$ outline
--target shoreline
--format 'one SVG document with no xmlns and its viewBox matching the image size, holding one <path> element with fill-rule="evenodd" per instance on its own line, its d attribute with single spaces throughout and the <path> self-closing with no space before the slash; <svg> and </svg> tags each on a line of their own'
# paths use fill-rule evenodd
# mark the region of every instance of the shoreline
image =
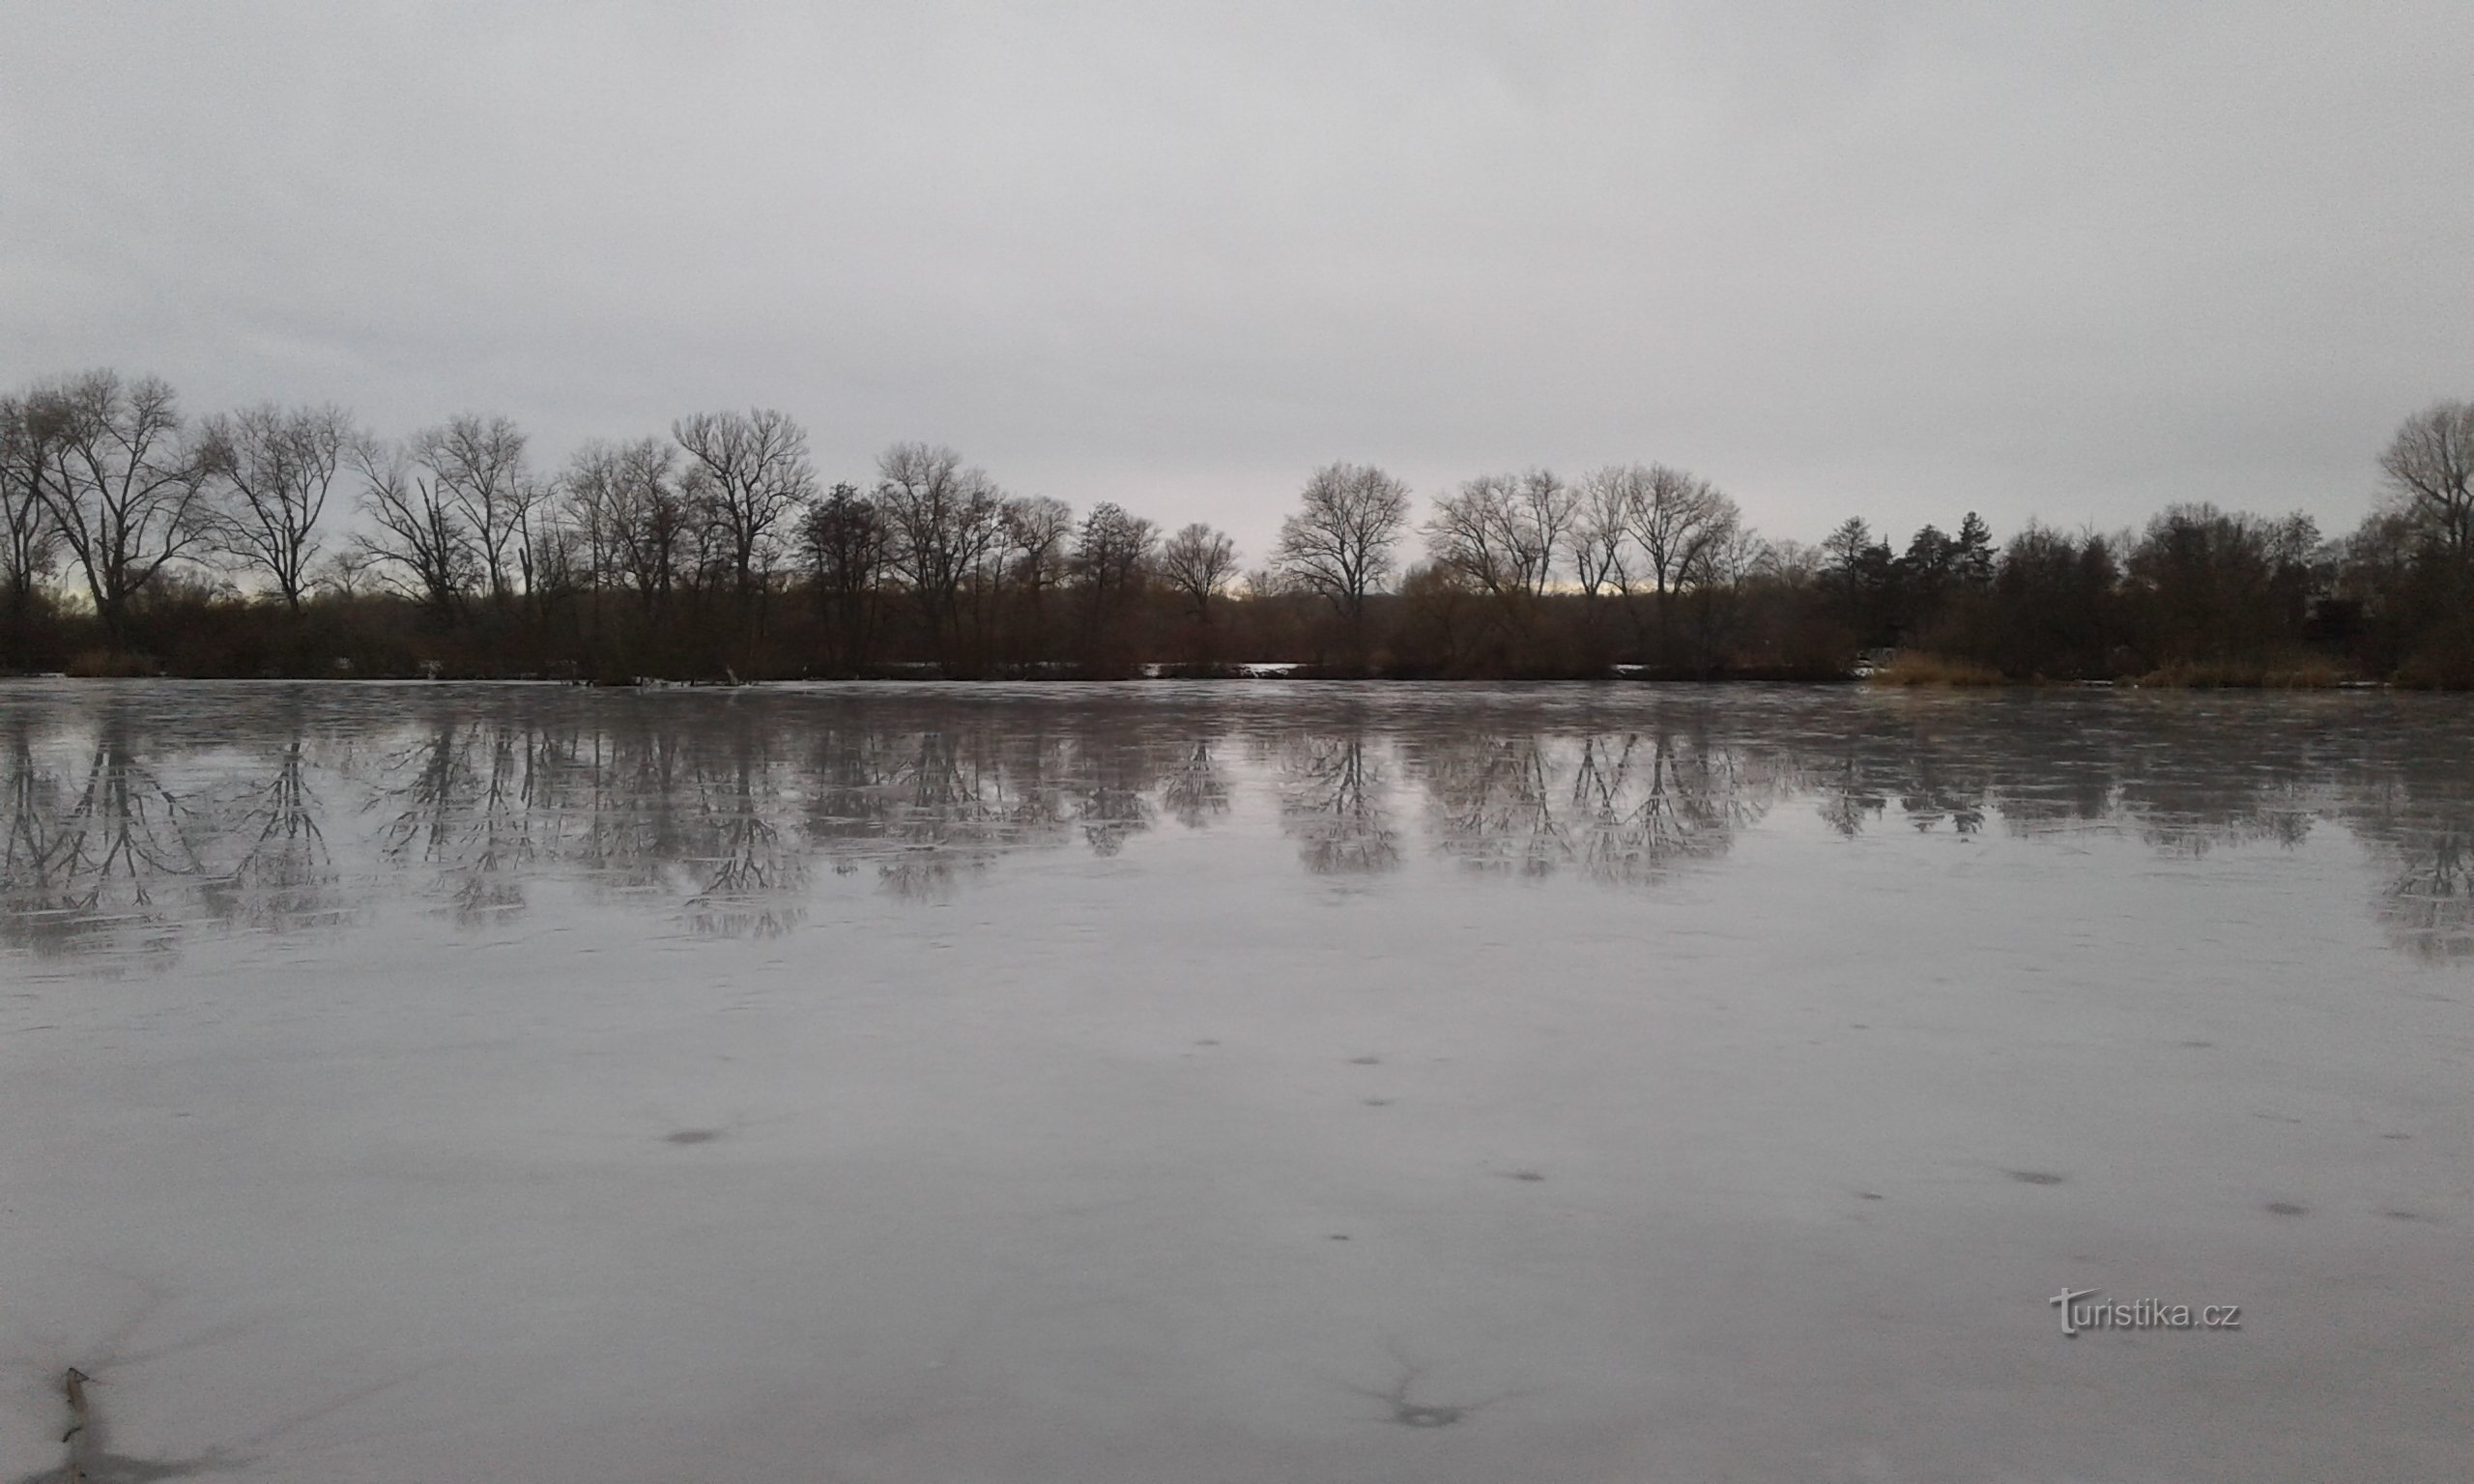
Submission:
<svg viewBox="0 0 2474 1484">
<path fill-rule="evenodd" d="M 2103 679 L 1915 678 L 1877 675 L 1824 676 L 1805 674 L 1478 676 L 1301 673 L 1305 667 L 1239 668 L 1240 672 L 1098 676 L 1047 674 L 954 676 L 934 673 L 850 676 L 780 676 L 742 680 L 646 675 L 620 679 L 590 679 L 525 673 L 506 675 L 248 675 L 212 674 L 82 675 L 60 671 L 0 672 L 0 684 L 39 681 L 118 684 L 168 681 L 201 684 L 343 686 L 425 686 L 494 685 L 599 690 L 746 690 L 822 685 L 875 686 L 947 685 L 963 688 L 996 686 L 1117 686 L 1155 683 L 1366 685 L 1683 687 L 1804 686 L 1875 691 L 1968 692 L 2071 691 L 2421 692 L 2462 695 L 2461 688 L 2376 679 L 2161 679 L 2150 676 Z"/>
</svg>

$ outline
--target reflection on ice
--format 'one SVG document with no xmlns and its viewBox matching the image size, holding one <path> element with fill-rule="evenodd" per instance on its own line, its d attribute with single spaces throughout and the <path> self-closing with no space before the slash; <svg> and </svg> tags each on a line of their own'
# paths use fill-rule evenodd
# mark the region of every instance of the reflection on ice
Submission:
<svg viewBox="0 0 2474 1484">
<path fill-rule="evenodd" d="M 2474 808 L 2443 814 L 2431 809 L 2429 799 L 2404 802 L 2402 811 L 2385 799 L 2362 809 L 2347 820 L 2372 848 L 2386 874 L 2378 903 L 2379 914 L 2391 936 L 2423 956 L 2440 958 L 2474 955 Z"/>
<path fill-rule="evenodd" d="M 2448 1377 L 2467 1360 L 2462 957 L 2474 953 L 2474 808 L 2462 700 L 2418 697 L 1906 696 L 1844 689 L 1290 685 L 854 687 L 636 695 L 507 686 L 0 686 L 0 1101 L 1 1480 L 60 1476 L 71 1371 L 93 1379 L 81 1469 L 92 1477 L 938 1480 L 2126 1477 L 2154 1435 L 2244 1478 L 2459 1477 L 2465 1437 Z M 2061 1287 L 2249 1305 L 2240 1336 L 2059 1335 L 2046 1298 Z"/>
<path fill-rule="evenodd" d="M 1259 796 L 1313 874 L 1379 876 L 1420 851 L 1483 875 L 1653 887 L 1676 870 L 1713 863 L 1791 798 L 1851 840 L 1894 819 L 1911 831 L 2039 837 L 2119 829 L 2171 856 L 2238 845 L 2294 846 L 2325 820 L 2351 830 L 2380 862 L 2375 915 L 2416 954 L 2449 957 L 2474 947 L 2464 859 L 2474 802 L 2455 774 L 2452 702 L 2431 698 L 2251 698 L 2210 704 L 2125 696 L 1955 700 L 1823 690 L 1681 692 L 1568 687 L 1481 692 L 1484 704 L 1455 705 L 1449 688 L 1326 689 L 1263 685 L 1233 689 L 1168 685 L 989 697 L 965 689 L 851 689 L 650 698 L 543 689 L 198 687 L 216 726 L 168 726 L 114 689 L 19 686 L 0 696 L 7 836 L 0 857 L 0 935 L 22 950 L 131 963 L 163 960 L 187 932 L 216 926 L 292 933 L 344 923 L 371 895 L 411 889 L 467 926 L 521 916 L 537 881 L 563 879 L 631 910 L 657 903 L 693 933 L 758 936 L 792 930 L 809 905 L 814 870 L 871 874 L 894 897 L 943 899 L 1009 855 L 1078 847 L 1110 857 L 1165 819 L 1200 831 Z"/>
<path fill-rule="evenodd" d="M 214 833 L 215 816 L 199 800 L 169 788 L 139 756 L 126 721 L 116 718 L 71 744 L 54 765 L 39 759 L 34 721 L 18 715 L 8 728 L 8 839 L 0 869 L 8 904 L 0 919 L 10 942 L 46 953 L 104 952 L 120 958 L 143 958 L 169 952 L 174 939 L 159 897 L 200 883 L 208 876 L 197 837 Z"/>
<path fill-rule="evenodd" d="M 1342 735 L 1301 735 L 1287 739 L 1281 750 L 1281 813 L 1284 828 L 1300 842 L 1300 859 L 1316 874 L 1364 874 L 1383 871 L 1399 864 L 1399 847 L 1389 806 L 1390 774 L 1362 733 Z"/>
<path fill-rule="evenodd" d="M 1785 789 L 1783 758 L 1766 748 L 1718 746 L 1699 728 L 1596 732 L 1570 737 L 1485 732 L 1432 743 L 1421 759 L 1435 849 L 1482 872 L 1540 878 L 1568 869 L 1612 884 L 1653 883 L 1675 866 L 1723 856 L 1739 829 L 1756 823 Z"/>
</svg>

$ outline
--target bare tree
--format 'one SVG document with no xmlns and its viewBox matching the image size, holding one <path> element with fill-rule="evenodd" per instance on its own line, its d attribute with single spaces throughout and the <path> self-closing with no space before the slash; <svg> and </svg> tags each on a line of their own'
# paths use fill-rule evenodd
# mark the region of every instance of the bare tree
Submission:
<svg viewBox="0 0 2474 1484">
<path fill-rule="evenodd" d="M 705 495 L 711 523 L 727 561 L 735 590 L 743 601 L 761 585 L 780 538 L 816 492 L 816 477 L 809 457 L 807 433 L 797 422 L 778 411 L 761 410 L 700 414 L 677 420 L 673 437 L 706 476 Z"/>
<path fill-rule="evenodd" d="M 616 517 L 620 453 L 618 445 L 593 439 L 578 448 L 553 485 L 560 523 L 574 533 L 583 585 L 594 592 L 612 585 L 620 570 L 617 555 Z"/>
<path fill-rule="evenodd" d="M 681 565 L 693 544 L 695 516 L 677 474 L 676 449 L 659 439 L 647 438 L 619 446 L 615 452 L 609 468 L 609 502 L 606 510 L 614 555 L 642 607 L 655 614 L 667 608 L 680 580 Z"/>
<path fill-rule="evenodd" d="M 428 467 L 401 445 L 368 442 L 355 449 L 354 461 L 362 478 L 362 508 L 374 529 L 359 538 L 387 585 L 424 607 L 443 622 L 456 619 L 480 566 L 475 533 L 457 500 Z"/>
<path fill-rule="evenodd" d="M 60 543 L 59 530 L 42 495 L 45 471 L 54 456 L 52 445 L 61 431 L 53 420 L 38 412 L 30 417 L 26 398 L 0 398 L 0 607 L 5 607 L 11 662 L 24 664 L 27 632 L 41 584 L 50 575 Z"/>
<path fill-rule="evenodd" d="M 1430 557 L 1498 599 L 1526 599 L 1542 595 L 1551 584 L 1555 561 L 1576 510 L 1572 490 L 1549 471 L 1538 470 L 1526 475 L 1495 474 L 1469 479 L 1453 494 L 1440 497 L 1425 528 Z"/>
<path fill-rule="evenodd" d="M 317 528 L 332 487 L 350 453 L 361 441 L 348 414 L 333 405 L 287 410 L 266 404 L 209 419 L 200 430 L 198 452 L 205 471 L 226 497 L 218 500 L 214 542 L 221 552 L 270 579 L 289 610 L 298 614 L 319 548 Z"/>
<path fill-rule="evenodd" d="M 957 660 L 964 585 L 973 582 L 1003 538 L 1002 496 L 983 471 L 963 466 L 959 455 L 947 447 L 906 442 L 894 445 L 879 457 L 877 499 L 889 524 L 891 566 L 913 592 L 938 660 L 949 667 Z"/>
<path fill-rule="evenodd" d="M 1079 527 L 1071 567 L 1087 594 L 1104 597 L 1126 594 L 1137 589 L 1148 570 L 1157 540 L 1152 522 L 1133 516 L 1112 502 L 1104 501 L 1094 506 Z"/>
<path fill-rule="evenodd" d="M 465 414 L 414 435 L 409 446 L 410 459 L 426 474 L 421 481 L 461 514 L 492 600 L 504 603 L 517 591 L 518 579 L 530 556 L 527 545 L 533 507 L 542 499 L 542 488 L 530 476 L 525 464 L 526 435 L 507 417 Z"/>
<path fill-rule="evenodd" d="M 1878 549 L 1869 523 L 1858 517 L 1850 517 L 1832 529 L 1821 545 L 1822 571 L 1833 581 L 1850 588 L 1859 582 L 1868 553 Z"/>
<path fill-rule="evenodd" d="M 311 586 L 348 600 L 356 599 L 371 587 L 374 576 L 384 560 L 372 553 L 365 544 L 357 541 L 331 551 L 318 562 Z"/>
<path fill-rule="evenodd" d="M 1317 471 L 1303 491 L 1301 508 L 1284 520 L 1276 548 L 1275 562 L 1297 585 L 1322 596 L 1355 628 L 1363 623 L 1366 597 L 1394 568 L 1393 551 L 1407 524 L 1409 496 L 1406 484 L 1373 467 L 1337 463 Z"/>
<path fill-rule="evenodd" d="M 1268 603 L 1291 596 L 1298 590 L 1290 577 L 1277 565 L 1264 565 L 1246 572 L 1237 579 L 1236 589 L 1239 595 L 1250 602 Z"/>
<path fill-rule="evenodd" d="M 1790 539 L 1764 542 L 1763 574 L 1788 586 L 1797 587 L 1809 586 L 1818 581 L 1823 570 L 1824 555 L 1822 549 Z"/>
<path fill-rule="evenodd" d="M 1006 546 L 1012 556 L 1012 579 L 1027 593 L 1030 612 L 1027 657 L 1035 661 L 1046 658 L 1047 593 L 1064 580 L 1075 526 L 1069 504 L 1050 497 L 1023 496 L 1005 499 L 1000 515 Z"/>
<path fill-rule="evenodd" d="M 1098 669 L 1118 670 L 1130 663 L 1127 619 L 1149 578 L 1158 541 L 1152 522 L 1133 516 L 1111 501 L 1095 504 L 1079 527 L 1071 564 L 1081 601 L 1085 644 L 1083 662 Z"/>
<path fill-rule="evenodd" d="M 1491 473 L 1465 481 L 1456 492 L 1437 497 L 1434 512 L 1424 527 L 1429 556 L 1437 564 L 1482 591 L 1495 595 L 1525 587 L 1512 554 L 1510 533 L 1516 478 Z"/>
<path fill-rule="evenodd" d="M 2405 420 L 2379 460 L 2394 496 L 2443 551 L 2460 563 L 2474 557 L 2474 402 L 2441 402 Z"/>
<path fill-rule="evenodd" d="M 837 673 L 857 674 L 871 660 L 877 622 L 877 592 L 886 567 L 889 535 L 881 510 L 850 484 L 838 483 L 809 506 L 800 523 L 799 544 L 810 572 L 815 597 L 829 633 L 828 667 Z"/>
<path fill-rule="evenodd" d="M 1531 591 L 1542 595 L 1551 585 L 1557 556 L 1564 550 L 1567 537 L 1579 516 L 1579 492 L 1549 470 L 1536 467 L 1522 474 L 1519 487 L 1517 549 L 1529 573 Z"/>
<path fill-rule="evenodd" d="M 1200 522 L 1183 527 L 1163 545 L 1158 562 L 1162 579 L 1191 607 L 1197 623 L 1209 624 L 1211 605 L 1238 575 L 1235 545 L 1231 537 Z"/>
<path fill-rule="evenodd" d="M 1731 517 L 1717 533 L 1696 547 L 1680 586 L 1694 666 L 1704 672 L 1714 672 L 1723 665 L 1728 648 L 1741 633 L 1746 620 L 1745 584 L 1772 568 L 1774 558 L 1768 542 Z"/>
<path fill-rule="evenodd" d="M 1627 558 L 1646 472 L 1636 466 L 1601 468 L 1583 477 L 1575 493 L 1575 506 L 1566 540 L 1571 570 L 1582 596 L 1582 630 L 1585 661 L 1601 668 L 1611 657 L 1602 600 L 1612 593 L 1628 603 L 1633 572 Z"/>
<path fill-rule="evenodd" d="M 591 554 L 592 531 L 577 518 L 582 513 L 563 498 L 556 481 L 537 487 L 519 528 L 517 545 L 524 593 L 537 617 L 546 617 L 555 605 L 590 588 L 597 571 Z"/>
<path fill-rule="evenodd" d="M 211 527 L 200 461 L 181 442 L 181 418 L 172 387 L 154 377 L 126 381 L 113 371 L 97 371 L 37 388 L 26 400 L 26 414 L 48 431 L 39 491 L 63 542 L 80 570 L 111 647 L 123 647 L 128 604 L 173 562 L 193 556 L 207 541 Z"/>
<path fill-rule="evenodd" d="M 1639 480 L 1640 498 L 1634 511 L 1633 534 L 1645 557 L 1655 591 L 1662 597 L 1681 585 L 1708 545 L 1720 540 L 1740 522 L 1734 502 L 1705 480 L 1664 465 L 1655 465 Z"/>
</svg>

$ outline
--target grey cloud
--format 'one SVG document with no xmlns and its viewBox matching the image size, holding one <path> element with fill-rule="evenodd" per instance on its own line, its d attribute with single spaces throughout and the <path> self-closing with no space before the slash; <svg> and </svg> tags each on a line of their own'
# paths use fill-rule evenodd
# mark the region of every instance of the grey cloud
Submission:
<svg viewBox="0 0 2474 1484">
<path fill-rule="evenodd" d="M 2112 525 L 2185 497 L 2351 522 L 2367 507 L 2376 448 L 2399 418 L 2435 397 L 2474 392 L 2462 327 L 2474 319 L 2474 203 L 2456 183 L 2474 126 L 2474 12 L 2459 4 L 1234 6 L 12 6 L 9 29 L 36 58 L 0 97 L 0 369 L 12 380 L 102 362 L 165 373 L 199 410 L 258 397 L 341 399 L 394 431 L 472 406 L 518 416 L 551 458 L 587 436 L 652 431 L 693 408 L 765 402 L 809 422 L 826 477 L 856 476 L 896 438 L 949 440 L 1014 487 L 1228 525 L 1257 556 L 1308 470 L 1334 458 L 1379 460 L 1431 490 L 1482 468 L 1654 457 L 1692 464 L 1734 491 L 1765 529 L 1809 539 L 1851 511 L 1899 529 L 1978 507 L 2004 529 L 2028 515 Z"/>
</svg>

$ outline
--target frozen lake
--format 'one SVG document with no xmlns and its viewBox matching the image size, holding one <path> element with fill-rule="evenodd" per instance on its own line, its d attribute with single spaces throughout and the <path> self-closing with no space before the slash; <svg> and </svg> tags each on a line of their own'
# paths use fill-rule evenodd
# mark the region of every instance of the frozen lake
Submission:
<svg viewBox="0 0 2474 1484">
<path fill-rule="evenodd" d="M 0 1480 L 57 1476 L 70 1366 L 90 1376 L 84 1457 L 95 1479 L 668 1481 L 2459 1480 L 2474 1476 L 2474 700 L 2404 695 L 1884 694 L 1854 689 L 1374 686 L 1260 683 L 617 693 L 520 687 L 14 683 L 0 687 Z M 2062 1331 L 2061 1290 L 2240 1310 L 2239 1328 Z"/>
</svg>

